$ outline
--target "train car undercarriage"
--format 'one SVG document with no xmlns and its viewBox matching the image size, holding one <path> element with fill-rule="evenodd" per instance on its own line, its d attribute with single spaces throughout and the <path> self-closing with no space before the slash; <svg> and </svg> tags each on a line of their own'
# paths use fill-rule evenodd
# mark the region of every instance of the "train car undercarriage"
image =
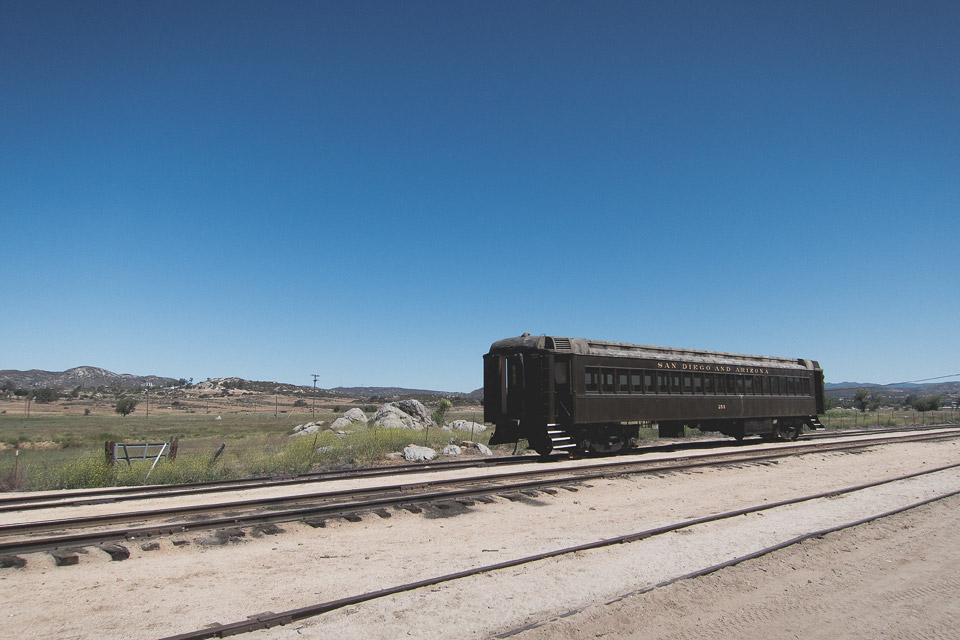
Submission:
<svg viewBox="0 0 960 640">
<path fill-rule="evenodd" d="M 498 426 L 491 439 L 491 444 L 511 443 L 525 438 L 533 449 L 544 456 L 557 452 L 580 453 L 614 453 L 634 448 L 640 444 L 639 424 L 600 424 L 575 427 L 548 425 L 522 436 L 519 425 L 512 425 L 512 429 Z M 677 421 L 664 421 L 651 425 L 656 427 L 660 438 L 684 438 L 687 434 L 687 428 L 708 432 L 717 432 L 740 441 L 747 437 L 758 436 L 768 441 L 779 442 L 795 441 L 801 433 L 805 422 L 815 429 L 819 427 L 815 417 L 776 418 L 695 422 Z"/>
</svg>

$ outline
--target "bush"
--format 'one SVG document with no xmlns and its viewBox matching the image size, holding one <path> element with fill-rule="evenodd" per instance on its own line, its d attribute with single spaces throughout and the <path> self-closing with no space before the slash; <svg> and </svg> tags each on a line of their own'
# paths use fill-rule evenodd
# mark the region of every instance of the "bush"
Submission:
<svg viewBox="0 0 960 640">
<path fill-rule="evenodd" d="M 120 398 L 115 405 L 115 412 L 123 416 L 125 416 L 133 412 L 138 402 L 135 398 L 128 397 L 126 398 Z"/>
<path fill-rule="evenodd" d="M 57 401 L 60 396 L 58 392 L 51 388 L 43 388 L 33 392 L 34 400 L 37 404 L 45 404 Z"/>
<path fill-rule="evenodd" d="M 921 412 L 936 410 L 940 408 L 942 397 L 939 395 L 930 395 L 926 396 L 913 398 L 912 403 L 913 408 Z"/>
</svg>

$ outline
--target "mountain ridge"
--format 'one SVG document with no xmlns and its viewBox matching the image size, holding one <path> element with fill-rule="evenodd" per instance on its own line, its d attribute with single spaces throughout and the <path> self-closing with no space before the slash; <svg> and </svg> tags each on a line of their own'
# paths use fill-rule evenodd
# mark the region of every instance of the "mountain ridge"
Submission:
<svg viewBox="0 0 960 640">
<path fill-rule="evenodd" d="M 178 384 L 178 379 L 154 375 L 118 374 L 99 367 L 84 365 L 58 372 L 37 369 L 25 370 L 0 370 L 0 385 L 7 381 L 19 388 L 35 389 L 44 388 L 63 389 L 106 387 L 135 388 L 148 386 L 163 387 Z M 340 395 L 363 397 L 430 396 L 442 396 L 450 398 L 479 399 L 482 395 L 482 387 L 470 392 L 428 390 L 399 387 L 338 386 L 328 389 L 317 390 Z M 960 382 L 900 383 L 886 385 L 877 383 L 846 382 L 824 383 L 827 393 L 840 392 L 862 388 L 906 392 L 943 393 L 960 393 Z M 274 385 L 278 388 L 311 389 L 306 385 L 295 385 L 277 382 L 262 382 L 257 385 Z M 237 378 L 216 378 L 210 382 L 227 381 L 255 382 Z"/>
<path fill-rule="evenodd" d="M 0 370 L 0 382 L 9 381 L 19 388 L 31 388 L 73 389 L 79 386 L 84 388 L 107 387 L 141 387 L 149 385 L 154 386 L 168 386 L 176 383 L 177 379 L 153 375 L 140 376 L 132 374 L 118 374 L 99 367 L 83 365 L 59 372 L 37 369 L 25 370 Z"/>
</svg>

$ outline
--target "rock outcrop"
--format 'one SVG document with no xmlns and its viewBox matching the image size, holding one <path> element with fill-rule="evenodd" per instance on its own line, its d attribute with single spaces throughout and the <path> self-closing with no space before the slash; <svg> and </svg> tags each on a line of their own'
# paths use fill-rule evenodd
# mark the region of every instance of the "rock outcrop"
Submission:
<svg viewBox="0 0 960 640">
<path fill-rule="evenodd" d="M 309 422 L 303 425 L 298 425 L 293 428 L 293 435 L 304 435 L 316 433 L 318 431 L 323 428 L 324 422 L 322 421 L 315 422 Z"/>
<path fill-rule="evenodd" d="M 367 425 L 368 419 L 366 415 L 361 409 L 355 407 L 350 409 L 341 417 L 332 422 L 330 428 L 334 430 L 341 430 L 359 424 Z"/>
<path fill-rule="evenodd" d="M 411 444 L 404 448 L 403 453 L 404 459 L 413 462 L 419 462 L 428 461 L 434 459 L 437 455 L 436 451 L 430 448 Z"/>
<path fill-rule="evenodd" d="M 424 405 L 416 400 L 405 400 L 385 404 L 377 411 L 372 420 L 375 425 L 382 428 L 398 428 L 420 430 L 427 428 L 434 428 L 438 426 Z"/>
<path fill-rule="evenodd" d="M 458 430 L 469 431 L 474 433 L 478 433 L 486 430 L 487 426 L 483 424 L 465 420 L 459 419 L 451 422 L 446 425 L 454 430 Z"/>
</svg>

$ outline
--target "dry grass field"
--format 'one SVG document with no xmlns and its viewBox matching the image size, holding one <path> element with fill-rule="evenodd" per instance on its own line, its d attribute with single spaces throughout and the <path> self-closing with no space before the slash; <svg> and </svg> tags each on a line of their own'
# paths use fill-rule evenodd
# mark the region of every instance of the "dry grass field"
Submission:
<svg viewBox="0 0 960 640">
<path fill-rule="evenodd" d="M 171 482 L 278 473 L 297 473 L 319 466 L 345 466 L 375 463 L 386 454 L 413 442 L 441 446 L 453 439 L 468 439 L 472 435 L 435 430 L 424 432 L 358 427 L 346 435 L 325 431 L 314 437 L 290 437 L 294 427 L 315 420 L 329 424 L 349 408 L 375 409 L 368 398 L 317 397 L 314 411 L 314 399 L 300 394 L 271 394 L 233 389 L 204 390 L 193 388 L 161 394 L 155 389 L 149 400 L 141 393 L 134 412 L 124 417 L 115 412 L 115 396 L 94 394 L 43 404 L 12 398 L 0 398 L 0 489 L 33 489 L 141 483 L 143 474 L 119 470 L 115 472 L 102 469 L 105 442 L 165 442 L 176 436 L 180 440 L 176 463 L 161 463 L 150 478 L 150 482 Z M 447 414 L 448 419 L 482 420 L 481 406 L 457 407 Z M 213 453 L 224 443 L 224 454 L 213 463 Z M 472 438 L 485 443 L 490 435 L 478 432 Z"/>
</svg>

